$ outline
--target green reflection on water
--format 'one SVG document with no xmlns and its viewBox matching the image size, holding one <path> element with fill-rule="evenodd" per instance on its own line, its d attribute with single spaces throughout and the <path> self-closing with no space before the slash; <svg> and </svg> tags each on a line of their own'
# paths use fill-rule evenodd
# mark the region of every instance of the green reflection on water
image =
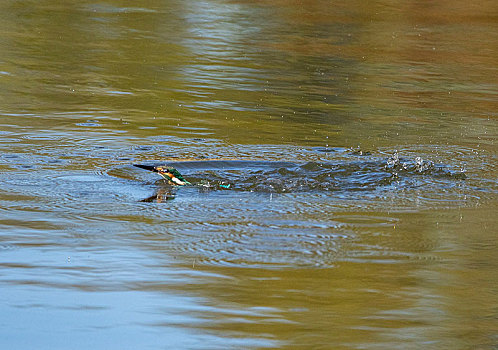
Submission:
<svg viewBox="0 0 498 350">
<path fill-rule="evenodd" d="M 108 342 L 154 348 L 172 344 L 178 348 L 321 348 L 492 348 L 496 343 L 496 259 L 495 255 L 496 167 L 496 41 L 496 2 L 388 2 L 381 3 L 310 1 L 139 1 L 132 4 L 114 0 L 103 2 L 46 1 L 42 3 L 3 1 L 0 6 L 0 256 L 3 314 L 13 315 L 1 327 L 0 345 L 10 348 L 32 348 L 23 339 L 38 340 L 39 348 L 58 348 L 62 335 L 99 348 L 109 348 Z M 466 172 L 466 181 L 416 177 L 406 188 L 402 182 L 364 192 L 303 192 L 284 194 L 184 189 L 169 203 L 139 203 L 162 185 L 130 169 L 133 162 L 194 159 L 241 159 L 252 161 L 324 162 L 341 170 L 348 161 L 361 166 L 375 159 L 378 171 L 396 149 L 413 162 L 417 157 Z M 372 153 L 364 157 L 346 150 L 358 146 Z M 353 171 L 345 178 L 361 187 L 361 177 Z M 206 176 L 219 176 L 215 169 L 201 169 Z M 93 344 L 86 343 L 88 334 L 96 335 Z M 54 323 L 57 334 L 47 327 Z"/>
</svg>

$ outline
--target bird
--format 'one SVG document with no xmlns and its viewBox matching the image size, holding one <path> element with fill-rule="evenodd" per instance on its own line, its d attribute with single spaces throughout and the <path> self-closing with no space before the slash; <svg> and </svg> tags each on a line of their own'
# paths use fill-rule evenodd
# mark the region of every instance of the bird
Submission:
<svg viewBox="0 0 498 350">
<path fill-rule="evenodd" d="M 186 180 L 185 180 L 178 170 L 172 167 L 166 166 L 156 166 L 137 164 L 133 164 L 133 166 L 140 168 L 158 173 L 162 177 L 167 180 L 169 184 L 181 186 L 190 185 L 192 184 Z"/>
</svg>

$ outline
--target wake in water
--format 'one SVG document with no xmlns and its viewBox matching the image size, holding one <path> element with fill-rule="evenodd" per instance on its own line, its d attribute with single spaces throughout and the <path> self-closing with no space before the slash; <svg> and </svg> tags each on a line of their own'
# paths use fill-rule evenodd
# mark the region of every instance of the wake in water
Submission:
<svg viewBox="0 0 498 350">
<path fill-rule="evenodd" d="M 429 161 L 424 161 L 418 157 L 414 160 L 401 160 L 396 154 L 385 162 L 373 161 L 360 161 L 344 163 L 326 163 L 310 162 L 303 164 L 294 164 L 286 166 L 269 167 L 269 169 L 253 169 L 249 168 L 224 170 L 220 169 L 216 172 L 195 173 L 190 176 L 192 183 L 214 188 L 221 187 L 226 188 L 228 183 L 230 188 L 236 190 L 260 192 L 273 192 L 277 193 L 303 191 L 355 191 L 372 190 L 389 185 L 394 182 L 408 186 L 420 182 L 429 182 L 436 177 L 451 180 L 465 179 L 466 175 L 460 172 L 453 172 L 442 166 L 437 166 Z"/>
<path fill-rule="evenodd" d="M 365 195 L 377 196 L 377 192 L 393 186 L 400 187 L 404 189 L 427 186 L 434 192 L 434 187 L 445 187 L 466 178 L 465 173 L 451 170 L 448 166 L 431 162 L 418 157 L 414 159 L 402 159 L 396 151 L 392 156 L 387 159 L 372 156 L 368 153 L 349 161 L 339 161 L 321 162 L 311 161 L 306 163 L 288 162 L 211 160 L 189 161 L 172 163 L 192 185 L 204 191 L 225 190 L 276 193 L 307 192 L 313 191 L 341 193 L 343 195 L 353 196 L 360 191 Z M 168 191 L 163 189 L 167 195 L 162 197 L 169 199 L 173 199 L 175 190 Z M 147 200 L 155 200 L 154 196 Z"/>
</svg>

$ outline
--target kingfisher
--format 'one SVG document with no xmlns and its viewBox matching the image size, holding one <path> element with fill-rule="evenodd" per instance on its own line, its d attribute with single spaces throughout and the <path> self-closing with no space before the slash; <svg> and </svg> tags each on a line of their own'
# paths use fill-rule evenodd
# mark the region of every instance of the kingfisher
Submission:
<svg viewBox="0 0 498 350">
<path fill-rule="evenodd" d="M 155 166 L 136 164 L 132 164 L 136 167 L 155 172 L 168 181 L 169 184 L 181 186 L 190 185 L 192 184 L 186 180 L 182 176 L 179 171 L 172 167 L 164 166 Z"/>
</svg>

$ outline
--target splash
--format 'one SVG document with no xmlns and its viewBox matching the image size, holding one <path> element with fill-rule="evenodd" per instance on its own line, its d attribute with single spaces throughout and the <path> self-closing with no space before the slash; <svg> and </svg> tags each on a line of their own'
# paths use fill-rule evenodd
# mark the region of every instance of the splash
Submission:
<svg viewBox="0 0 498 350">
<path fill-rule="evenodd" d="M 439 165 L 418 156 L 414 159 L 402 159 L 396 151 L 392 156 L 387 159 L 378 158 L 347 161 L 318 162 L 312 161 L 304 163 L 282 162 L 273 162 L 207 161 L 199 162 L 199 169 L 204 166 L 210 169 L 205 171 L 201 169 L 184 173 L 191 183 L 205 190 L 229 190 L 259 192 L 282 193 L 315 191 L 349 193 L 369 191 L 373 193 L 393 184 L 410 187 L 433 183 L 437 179 L 448 181 L 464 180 L 467 176 L 462 172 L 453 172 L 444 165 Z"/>
</svg>

